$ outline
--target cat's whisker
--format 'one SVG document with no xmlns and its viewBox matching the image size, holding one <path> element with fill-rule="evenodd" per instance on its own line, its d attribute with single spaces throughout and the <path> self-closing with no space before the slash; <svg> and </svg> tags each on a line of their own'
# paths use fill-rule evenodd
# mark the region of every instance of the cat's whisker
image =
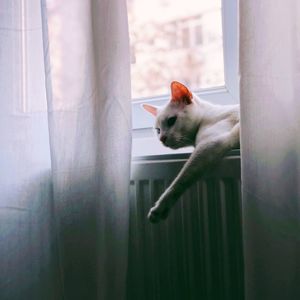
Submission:
<svg viewBox="0 0 300 300">
<path fill-rule="evenodd" d="M 176 146 L 182 147 L 183 146 L 191 145 L 193 144 L 193 140 L 189 138 L 184 136 L 180 136 L 176 141 Z"/>
</svg>

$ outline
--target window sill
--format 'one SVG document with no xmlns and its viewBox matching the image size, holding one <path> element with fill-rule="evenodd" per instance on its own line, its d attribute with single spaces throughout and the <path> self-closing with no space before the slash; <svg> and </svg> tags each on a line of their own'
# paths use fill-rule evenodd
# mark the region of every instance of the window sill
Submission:
<svg viewBox="0 0 300 300">
<path fill-rule="evenodd" d="M 164 154 L 146 155 L 134 156 L 133 155 L 132 160 L 135 164 L 141 161 L 149 161 L 168 160 L 175 160 L 186 161 L 189 157 L 191 153 L 192 152 L 184 152 L 180 153 L 172 153 Z M 235 148 L 237 149 L 233 149 L 226 154 L 224 158 L 226 159 L 229 158 L 239 158 L 240 156 L 240 148 Z"/>
<path fill-rule="evenodd" d="M 193 151 L 193 147 L 189 147 L 183 148 L 176 150 L 171 149 L 164 146 L 160 143 L 156 136 L 152 133 L 152 129 L 149 129 L 150 133 L 147 131 L 149 130 L 144 130 L 143 133 L 146 137 L 137 138 L 133 138 L 132 143 L 132 157 L 136 157 L 155 156 L 168 155 L 185 154 L 189 154 Z M 149 134 L 150 136 L 146 136 Z"/>
<path fill-rule="evenodd" d="M 172 174 L 172 177 L 176 175 L 190 156 L 190 153 L 175 153 L 173 154 L 147 155 L 141 156 L 137 156 L 132 158 L 132 164 L 131 177 L 134 178 L 141 175 L 140 169 L 142 168 L 147 174 L 148 177 L 154 178 L 158 176 L 162 176 L 164 174 L 157 174 L 157 170 L 160 170 L 160 172 L 165 173 Z M 241 172 L 240 149 L 233 149 L 213 168 L 204 174 L 203 178 L 235 178 L 236 180 L 240 180 Z M 167 167 L 162 170 L 158 168 L 162 163 Z M 146 164 L 150 168 L 143 169 Z"/>
</svg>

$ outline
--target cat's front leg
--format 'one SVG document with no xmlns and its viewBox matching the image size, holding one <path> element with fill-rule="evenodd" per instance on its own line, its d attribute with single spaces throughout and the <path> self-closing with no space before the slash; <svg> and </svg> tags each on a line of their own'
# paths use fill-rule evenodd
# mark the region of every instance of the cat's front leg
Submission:
<svg viewBox="0 0 300 300">
<path fill-rule="evenodd" d="M 166 219 L 169 213 L 170 207 L 166 205 L 166 204 L 164 201 L 160 200 L 158 200 L 155 204 L 150 210 L 148 214 L 148 218 L 151 223 L 156 223 L 162 220 Z"/>
<path fill-rule="evenodd" d="M 214 166 L 227 152 L 229 150 L 238 145 L 239 141 L 239 124 L 237 124 L 231 131 L 219 136 L 209 138 L 200 142 L 196 147 L 194 151 L 177 176 L 155 204 L 149 211 L 148 218 L 152 223 L 156 223 L 167 218 L 170 210 L 175 203 L 187 188 L 191 186 L 204 172 Z"/>
<path fill-rule="evenodd" d="M 174 194 L 170 188 L 168 188 L 161 196 L 157 202 L 155 204 L 150 210 L 148 214 L 148 218 L 152 223 L 156 223 L 167 218 L 169 214 L 169 212 L 175 201 L 174 200 L 176 199 L 176 195 Z"/>
</svg>

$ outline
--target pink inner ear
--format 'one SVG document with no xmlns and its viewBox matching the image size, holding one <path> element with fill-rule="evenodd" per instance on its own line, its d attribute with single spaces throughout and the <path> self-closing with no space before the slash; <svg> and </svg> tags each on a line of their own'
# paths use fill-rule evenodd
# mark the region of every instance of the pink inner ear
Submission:
<svg viewBox="0 0 300 300">
<path fill-rule="evenodd" d="M 147 105 L 149 104 L 144 104 L 142 105 L 144 109 L 150 113 L 155 116 L 157 115 L 157 108 L 155 106 Z"/>
<path fill-rule="evenodd" d="M 187 87 L 180 83 L 175 81 L 174 80 L 171 84 L 171 89 L 172 101 L 178 102 L 182 102 L 186 104 L 191 104 L 192 102 L 192 94 Z"/>
</svg>

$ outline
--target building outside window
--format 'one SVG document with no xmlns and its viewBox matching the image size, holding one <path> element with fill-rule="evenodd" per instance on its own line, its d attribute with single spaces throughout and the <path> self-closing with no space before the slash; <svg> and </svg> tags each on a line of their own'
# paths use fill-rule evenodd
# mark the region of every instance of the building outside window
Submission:
<svg viewBox="0 0 300 300">
<path fill-rule="evenodd" d="M 133 99 L 144 97 L 150 97 L 167 94 L 170 82 L 176 80 L 188 85 L 193 90 L 224 85 L 224 67 L 223 54 L 222 23 L 221 0 L 200 1 L 196 0 L 181 1 L 177 0 L 128 0 L 128 8 L 132 57 L 132 93 Z"/>
</svg>

